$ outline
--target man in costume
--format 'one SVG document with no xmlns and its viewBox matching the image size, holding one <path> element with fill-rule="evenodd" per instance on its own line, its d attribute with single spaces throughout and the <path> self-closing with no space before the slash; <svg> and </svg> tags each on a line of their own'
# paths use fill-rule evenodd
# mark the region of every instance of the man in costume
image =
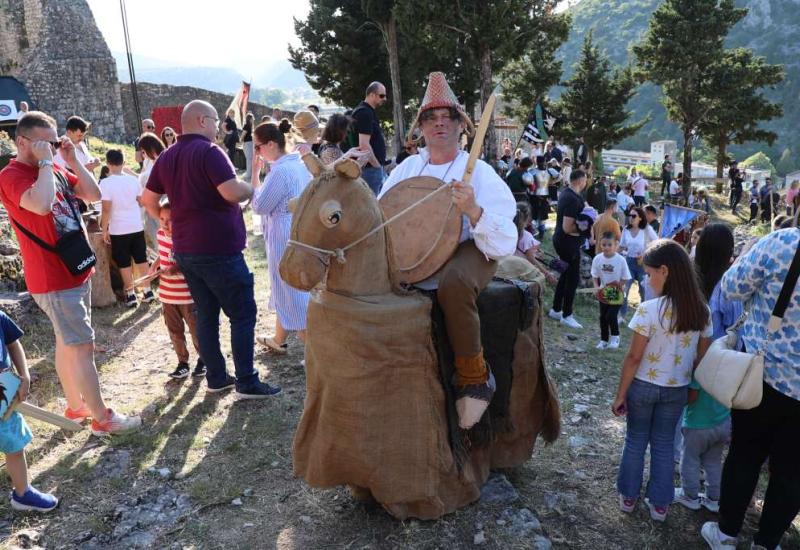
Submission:
<svg viewBox="0 0 800 550">
<path fill-rule="evenodd" d="M 432 176 L 451 184 L 452 201 L 462 214 L 462 229 L 459 246 L 451 259 L 431 278 L 416 284 L 420 288 L 437 291 L 437 298 L 444 314 L 446 329 L 455 357 L 457 396 L 456 406 L 461 428 L 468 429 L 478 421 L 490 402 L 494 391 L 494 380 L 485 361 L 481 344 L 480 323 L 476 301 L 479 294 L 491 280 L 497 268 L 496 260 L 514 253 L 519 235 L 513 220 L 516 213 L 516 205 L 511 191 L 490 165 L 478 159 L 470 185 L 461 182 L 469 157 L 468 153 L 459 149 L 459 140 L 463 132 L 473 133 L 474 127 L 446 81 L 443 72 L 430 73 L 427 90 L 416 118 L 409 132 L 409 140 L 419 126 L 425 145 L 418 154 L 410 156 L 392 172 L 384 184 L 379 198 L 399 182 L 414 176 Z"/>
</svg>

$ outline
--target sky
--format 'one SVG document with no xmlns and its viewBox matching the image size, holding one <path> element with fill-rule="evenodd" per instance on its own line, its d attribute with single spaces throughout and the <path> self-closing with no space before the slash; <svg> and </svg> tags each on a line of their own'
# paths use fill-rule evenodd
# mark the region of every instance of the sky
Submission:
<svg viewBox="0 0 800 550">
<path fill-rule="evenodd" d="M 305 19 L 310 8 L 307 0 L 126 0 L 126 8 L 131 46 L 135 55 L 164 60 L 183 65 L 197 65 L 232 68 L 244 74 L 250 74 L 255 66 L 264 66 L 287 58 L 287 44 L 298 45 L 292 18 Z M 111 50 L 125 52 L 119 0 L 87 0 L 98 26 Z M 234 19 L 243 22 L 236 25 Z"/>
</svg>

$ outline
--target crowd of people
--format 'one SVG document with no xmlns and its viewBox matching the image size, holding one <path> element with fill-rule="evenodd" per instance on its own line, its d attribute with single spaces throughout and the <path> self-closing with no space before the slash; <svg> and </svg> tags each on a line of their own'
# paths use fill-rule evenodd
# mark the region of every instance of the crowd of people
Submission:
<svg viewBox="0 0 800 550">
<path fill-rule="evenodd" d="M 583 328 L 573 313 L 583 255 L 591 257 L 591 277 L 598 302 L 599 350 L 620 348 L 620 327 L 625 324 L 634 281 L 641 297 L 627 326 L 632 332 L 611 412 L 626 417 L 626 433 L 617 482 L 620 510 L 632 513 L 642 492 L 646 449 L 650 448 L 650 472 L 644 500 L 654 521 L 665 521 L 671 503 L 719 513 L 719 521 L 704 524 L 701 534 L 712 549 L 734 547 L 763 463 L 768 460 L 770 478 L 755 544 L 773 550 L 800 509 L 800 333 L 800 294 L 793 292 L 779 328 L 768 327 L 779 293 L 800 265 L 794 258 L 800 237 L 789 216 L 776 225 L 787 225 L 748 245 L 736 258 L 732 228 L 703 216 L 682 238 L 659 239 L 659 206 L 647 200 L 658 196 L 645 176 L 634 169 L 623 186 L 594 171 L 586 145 L 579 139 L 571 152 L 551 140 L 528 155 L 504 142 L 498 175 L 485 163 L 479 163 L 472 187 L 455 181 L 451 199 L 465 218 L 459 249 L 432 283 L 442 307 L 455 356 L 458 397 L 484 404 L 459 419 L 463 428 L 486 409 L 494 391 L 491 369 L 483 360 L 475 299 L 497 270 L 499 259 L 512 255 L 526 261 L 555 287 L 549 317 L 574 330 Z M 104 162 L 91 156 L 84 139 L 91 125 L 80 117 L 71 117 L 61 138 L 53 118 L 35 110 L 22 115 L 16 129 L 17 157 L 0 174 L 0 196 L 19 238 L 28 289 L 55 329 L 57 372 L 68 404 L 64 416 L 77 421 L 91 419 L 91 431 L 99 436 L 138 429 L 141 418 L 117 413 L 104 401 L 94 361 L 94 334 L 91 322 L 91 267 L 70 265 L 65 242 L 83 232 L 79 201 L 101 203 L 101 230 L 122 279 L 126 307 L 158 299 L 177 360 L 171 378 L 205 377 L 209 394 L 233 390 L 243 399 L 266 399 L 282 389 L 261 379 L 253 361 L 256 343 L 274 354 L 286 354 L 291 332 L 304 342 L 309 295 L 286 284 L 278 270 L 280 260 L 290 243 L 291 205 L 313 178 L 301 157 L 314 153 L 328 169 L 347 158 L 362 165 L 362 179 L 377 198 L 406 177 L 429 174 L 449 183 L 467 166 L 460 136 L 472 126 L 441 75 L 434 75 L 403 151 L 390 160 L 376 110 L 386 101 L 386 86 L 376 81 L 367 87 L 364 100 L 351 111 L 322 120 L 313 105 L 286 119 L 278 112 L 258 123 L 248 112 L 240 130 L 229 112 L 222 121 L 213 105 L 193 100 L 183 108 L 180 132 L 145 119 L 135 147 L 139 173 L 128 169 L 122 150 L 108 149 Z M 714 340 L 730 330 L 737 331 L 737 349 L 762 355 L 766 363 L 762 404 L 750 410 L 729 410 L 701 387 L 692 373 Z M 15 413 L 0 424 L 0 442 L 12 481 L 11 503 L 16 509 L 46 511 L 57 506 L 57 499 L 30 486 L 23 449 L 32 436 L 22 417 Z M 264 237 L 270 293 L 267 308 L 276 313 L 273 335 L 256 334 L 255 277 L 243 255 L 247 242 L 242 206 L 249 202 Z M 14 367 L 23 382 L 19 395 L 23 400 L 31 383 L 16 323 L 0 313 L 2 369 Z M 668 157 L 662 166 L 660 197 L 710 212 L 709 194 L 701 188 L 684 198 L 681 173 L 674 177 Z M 778 204 L 769 180 L 750 189 L 751 221 L 760 215 L 770 221 Z M 220 343 L 220 313 L 228 316 L 234 375 L 229 374 Z M 741 171 L 732 166 L 730 208 L 734 213 L 743 196 Z M 541 246 L 554 205 L 553 258 L 547 259 Z M 797 210 L 799 185 L 795 181 L 786 194 L 787 217 Z M 231 162 L 241 146 L 246 162 L 242 180 Z M 679 463 L 681 487 L 673 488 L 674 464 Z M 191 368 L 187 330 L 197 362 Z M 149 282 L 158 276 L 158 291 L 154 294 Z M 99 182 L 93 173 L 103 164 Z"/>
</svg>

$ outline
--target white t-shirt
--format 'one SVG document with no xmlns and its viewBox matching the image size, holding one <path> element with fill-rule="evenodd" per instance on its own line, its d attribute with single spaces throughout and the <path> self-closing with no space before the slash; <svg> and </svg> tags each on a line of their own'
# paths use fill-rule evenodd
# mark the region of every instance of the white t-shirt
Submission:
<svg viewBox="0 0 800 550">
<path fill-rule="evenodd" d="M 642 303 L 637 309 L 628 327 L 648 340 L 643 357 L 635 376 L 637 379 L 657 385 L 678 387 L 686 386 L 691 382 L 693 365 L 697 352 L 697 346 L 700 336 L 710 338 L 713 334 L 710 311 L 707 324 L 703 330 L 680 333 L 671 332 L 672 307 L 662 310 L 663 296 Z"/>
<path fill-rule="evenodd" d="M 541 243 L 533 237 L 531 233 L 523 229 L 521 236 L 519 238 L 515 255 L 521 257 L 526 258 L 525 254 L 532 248 L 538 247 Z"/>
<path fill-rule="evenodd" d="M 109 234 L 114 235 L 124 235 L 139 232 L 143 230 L 141 210 L 136 198 L 142 194 L 142 189 L 136 177 L 123 174 L 118 175 L 111 175 L 100 181 L 101 197 L 102 201 L 111 201 L 111 211 L 109 223 Z"/>
<path fill-rule="evenodd" d="M 600 280 L 601 288 L 609 284 L 615 282 L 621 282 L 632 278 L 625 258 L 616 252 L 612 257 L 608 258 L 602 253 L 595 256 L 592 262 L 591 269 L 591 276 Z"/>
<path fill-rule="evenodd" d="M 620 245 L 626 249 L 625 255 L 630 258 L 638 258 L 643 254 L 650 242 L 658 238 L 652 227 L 648 223 L 644 229 L 639 229 L 635 237 L 627 227 L 623 232 Z"/>
<path fill-rule="evenodd" d="M 75 145 L 75 153 L 77 162 L 84 167 L 92 158 L 85 142 L 82 141 Z M 69 167 L 62 155 L 60 148 L 53 159 L 54 163 L 65 169 Z"/>
<path fill-rule="evenodd" d="M 634 203 L 634 200 L 624 191 L 620 191 L 616 196 L 618 209 L 620 213 L 625 214 L 628 207 Z"/>
<path fill-rule="evenodd" d="M 669 187 L 669 191 L 670 195 L 676 195 L 680 194 L 681 190 L 681 187 L 676 180 L 672 180 Z"/>
<path fill-rule="evenodd" d="M 646 194 L 647 184 L 647 180 L 640 176 L 633 183 L 634 192 L 634 196 L 639 196 L 644 197 Z"/>
</svg>

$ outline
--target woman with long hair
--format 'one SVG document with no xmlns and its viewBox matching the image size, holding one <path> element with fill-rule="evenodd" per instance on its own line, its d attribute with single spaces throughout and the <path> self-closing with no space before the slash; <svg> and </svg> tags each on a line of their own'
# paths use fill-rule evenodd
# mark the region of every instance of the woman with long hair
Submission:
<svg viewBox="0 0 800 550">
<path fill-rule="evenodd" d="M 289 199 L 298 198 L 312 178 L 298 152 L 289 152 L 287 135 L 292 132 L 292 123 L 285 119 L 278 124 L 272 122 L 259 124 L 253 132 L 254 152 L 255 156 L 252 173 L 252 183 L 254 187 L 253 210 L 262 216 L 270 285 L 269 309 L 276 312 L 275 334 L 271 337 L 264 335 L 256 337 L 257 342 L 274 353 L 283 354 L 287 353 L 287 339 L 289 331 L 297 331 L 300 339 L 305 340 L 306 314 L 309 298 L 308 293 L 296 290 L 283 281 L 279 272 L 279 263 L 289 240 L 292 216 L 288 208 Z M 265 161 L 270 163 L 270 170 L 262 185 L 260 179 L 261 164 Z"/>
<path fill-rule="evenodd" d="M 164 144 L 158 136 L 154 133 L 146 132 L 139 138 L 139 149 L 143 155 L 143 168 L 139 175 L 139 183 L 144 189 L 156 160 L 166 148 Z M 159 226 L 158 221 L 149 216 L 144 213 L 145 236 L 148 246 L 154 250 L 158 250 L 157 233 Z"/>
<path fill-rule="evenodd" d="M 643 208 L 638 206 L 630 209 L 628 217 L 628 223 L 623 232 L 619 248 L 621 254 L 625 256 L 632 279 L 626 283 L 625 298 L 620 314 L 622 321 L 627 313 L 630 290 L 634 280 L 638 283 L 640 302 L 645 300 L 644 282 L 646 273 L 642 261 L 643 255 L 649 244 L 658 238 L 652 227 L 648 224 Z"/>
<path fill-rule="evenodd" d="M 358 162 L 363 161 L 362 166 L 366 161 L 367 154 L 359 150 L 356 146 L 345 151 L 347 134 L 350 127 L 351 122 L 350 118 L 343 114 L 335 113 L 328 118 L 327 122 L 322 134 L 322 141 L 319 148 L 319 157 L 323 164 L 330 167 L 341 158 L 353 158 Z"/>
<path fill-rule="evenodd" d="M 691 262 L 684 248 L 672 240 L 661 239 L 654 242 L 643 255 L 643 264 L 650 281 L 651 288 L 656 297 L 640 304 L 628 327 L 634 331 L 629 350 L 623 362 L 617 394 L 611 410 L 617 416 L 627 415 L 625 442 L 617 482 L 620 509 L 628 514 L 634 511 L 642 487 L 645 452 L 650 447 L 650 479 L 645 493 L 652 520 L 663 522 L 674 497 L 673 477 L 674 437 L 676 427 L 686 403 L 693 370 L 708 348 L 712 331 L 709 312 Z"/>
<path fill-rule="evenodd" d="M 169 126 L 165 126 L 161 131 L 160 138 L 165 147 L 168 148 L 173 145 L 177 142 L 177 134 L 173 128 Z"/>
</svg>

